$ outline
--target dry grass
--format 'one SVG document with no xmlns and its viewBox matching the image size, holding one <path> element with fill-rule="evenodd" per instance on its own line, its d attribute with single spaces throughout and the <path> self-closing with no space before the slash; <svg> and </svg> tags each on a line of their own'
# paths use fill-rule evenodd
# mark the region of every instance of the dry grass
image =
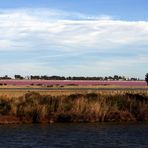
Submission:
<svg viewBox="0 0 148 148">
<path fill-rule="evenodd" d="M 43 122 L 89 122 L 120 121 L 148 121 L 148 94 L 143 94 L 125 93 L 125 92 L 121 94 L 117 93 L 102 93 L 98 92 L 98 93 L 87 92 L 77 93 L 61 92 L 61 94 L 56 95 L 52 95 L 58 92 L 52 92 L 53 94 L 45 94 L 45 92 L 39 92 L 41 93 L 34 92 L 30 92 L 18 97 L 12 97 L 12 98 L 5 96 L 0 96 L 0 111 L 1 117 L 6 116 L 11 116 L 16 118 L 21 122 L 36 122 L 34 123 Z"/>
<path fill-rule="evenodd" d="M 144 90 L 145 91 L 141 90 L 91 90 L 91 88 L 117 88 L 128 88 L 124 86 L 91 86 L 87 85 L 89 86 L 63 86 L 65 88 L 77 88 L 79 89 L 84 88 L 88 88 L 88 90 L 46 90 L 34 91 L 40 93 L 42 95 L 48 95 L 55 96 L 68 95 L 78 93 L 84 94 L 89 93 L 99 93 L 103 95 L 114 95 L 118 94 L 131 93 L 135 94 L 140 93 L 148 93 L 148 91 Z M 14 97 L 15 98 L 22 96 L 31 91 L 31 89 L 30 90 L 21 90 L 17 89 L 19 90 L 0 90 L 0 96 L 4 96 L 10 98 Z M 47 88 L 47 86 L 19 86 L 9 85 L 3 86 L 5 85 L 1 86 L 0 87 L 1 88 L 31 88 Z M 52 88 L 60 88 L 61 86 L 52 86 Z M 133 87 L 128 87 L 131 88 L 139 88 L 135 86 Z M 144 86 L 140 88 L 148 88 Z M 90 87 L 90 91 L 89 89 Z"/>
</svg>

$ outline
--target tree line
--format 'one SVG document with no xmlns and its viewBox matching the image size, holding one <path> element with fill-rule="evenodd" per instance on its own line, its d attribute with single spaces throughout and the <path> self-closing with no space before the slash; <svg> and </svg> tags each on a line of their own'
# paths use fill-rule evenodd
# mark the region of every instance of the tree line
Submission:
<svg viewBox="0 0 148 148">
<path fill-rule="evenodd" d="M 148 72 L 145 76 L 145 80 L 147 84 L 148 87 Z"/>
<path fill-rule="evenodd" d="M 113 75 L 115 76 L 111 76 L 99 77 L 101 76 L 95 77 L 90 77 L 78 76 L 80 77 L 76 76 L 67 76 L 69 77 L 61 76 L 54 76 L 40 75 L 42 76 L 38 75 L 32 75 L 24 77 L 25 76 L 18 75 L 14 75 L 14 78 L 8 76 L 8 75 L 4 75 L 6 76 L 0 77 L 1 80 L 11 79 L 22 80 L 28 79 L 29 80 L 129 80 L 136 81 L 141 79 L 137 78 L 127 78 L 123 76 Z"/>
</svg>

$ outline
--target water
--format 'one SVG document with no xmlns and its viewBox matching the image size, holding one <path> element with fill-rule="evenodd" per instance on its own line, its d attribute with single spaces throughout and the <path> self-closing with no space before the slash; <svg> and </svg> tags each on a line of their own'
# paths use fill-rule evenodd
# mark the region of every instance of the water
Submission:
<svg viewBox="0 0 148 148">
<path fill-rule="evenodd" d="M 54 148 L 90 148 L 144 148 L 148 148 L 148 124 L 146 123 L 127 124 L 107 123 L 103 124 L 97 123 L 93 123 L 89 124 L 85 123 L 67 123 L 59 124 L 61 123 L 57 124 L 53 124 L 49 125 L 50 124 L 41 125 L 37 124 L 23 125 L 0 125 L 0 147 L 5 148 L 33 148 L 31 147 L 40 148 L 40 147 L 47 148 L 45 147 Z"/>
</svg>

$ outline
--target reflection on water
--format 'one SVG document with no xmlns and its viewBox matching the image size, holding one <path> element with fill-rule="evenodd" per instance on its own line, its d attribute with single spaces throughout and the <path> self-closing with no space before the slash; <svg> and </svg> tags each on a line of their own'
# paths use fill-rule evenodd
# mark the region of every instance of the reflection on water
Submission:
<svg viewBox="0 0 148 148">
<path fill-rule="evenodd" d="M 44 147 L 53 147 L 62 148 L 60 147 L 67 148 L 71 147 L 73 148 L 77 147 L 78 148 L 90 148 L 94 147 L 99 148 L 97 147 L 104 148 L 110 148 L 119 147 L 123 148 L 127 147 L 132 148 L 148 148 L 148 125 L 147 123 L 143 124 L 142 123 L 130 124 L 118 124 L 104 123 L 106 124 L 98 123 L 93 123 L 89 124 L 83 123 L 65 123 L 61 124 L 54 124 L 48 125 L 50 124 L 42 125 L 37 124 L 25 125 L 1 125 L 0 128 L 0 147 L 11 148 L 19 147 L 20 148 L 24 148 L 33 147 L 37 148 Z"/>
</svg>

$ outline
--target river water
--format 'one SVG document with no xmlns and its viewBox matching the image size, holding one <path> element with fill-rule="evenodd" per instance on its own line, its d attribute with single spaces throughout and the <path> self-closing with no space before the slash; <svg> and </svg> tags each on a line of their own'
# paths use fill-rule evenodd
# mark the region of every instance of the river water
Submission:
<svg viewBox="0 0 148 148">
<path fill-rule="evenodd" d="M 0 147 L 5 148 L 32 148 L 30 147 L 39 148 L 47 148 L 45 147 L 54 148 L 117 148 L 148 148 L 148 124 L 146 123 L 110 123 L 58 123 L 56 124 L 44 124 L 14 125 L 0 125 Z"/>
</svg>

